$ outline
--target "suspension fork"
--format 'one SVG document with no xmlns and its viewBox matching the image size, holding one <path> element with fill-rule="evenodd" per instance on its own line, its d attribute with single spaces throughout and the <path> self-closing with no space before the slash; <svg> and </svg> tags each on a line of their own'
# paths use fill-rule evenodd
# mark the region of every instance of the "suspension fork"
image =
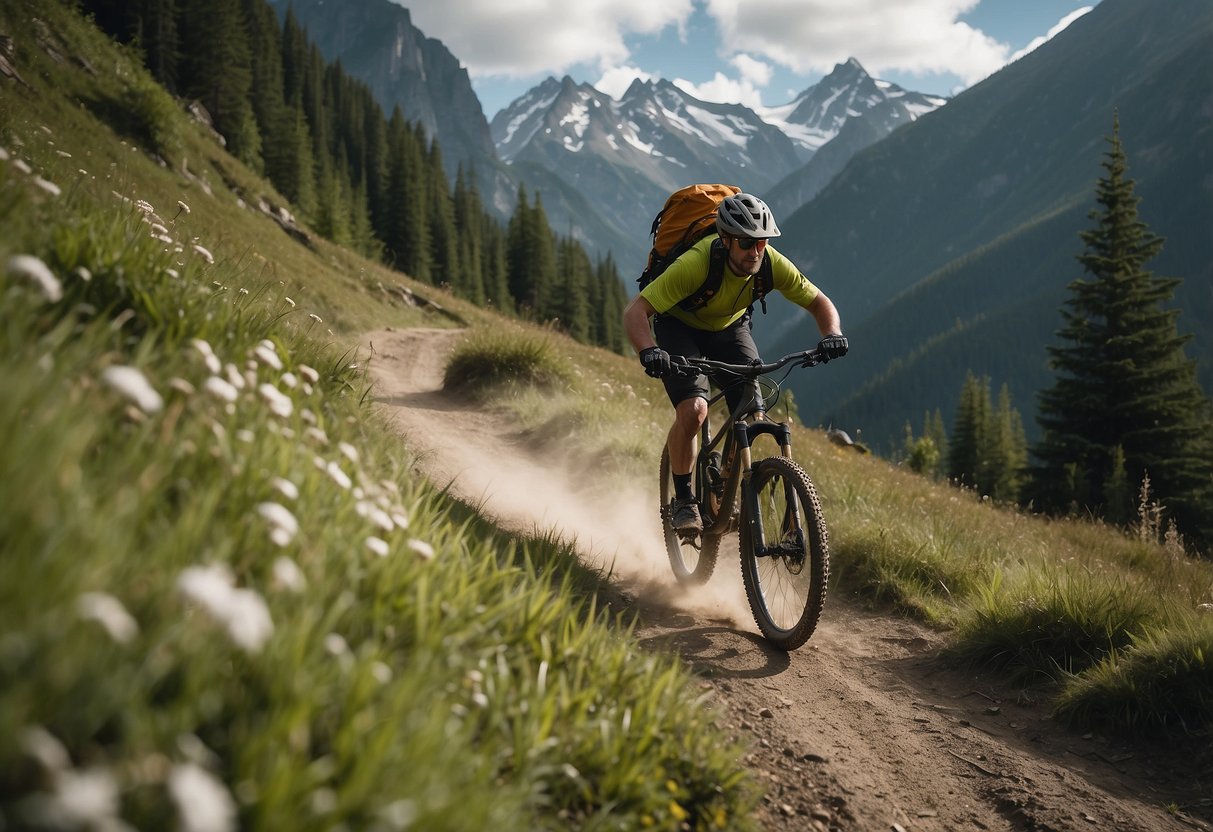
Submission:
<svg viewBox="0 0 1213 832">
<path fill-rule="evenodd" d="M 750 527 L 750 538 L 755 548 L 755 557 L 771 556 L 780 554 L 781 546 L 768 547 L 763 543 L 766 539 L 761 509 L 757 492 L 753 485 L 752 458 L 752 442 L 758 435 L 769 434 L 779 443 L 782 457 L 791 459 L 790 428 L 785 424 L 760 419 L 751 424 L 741 421 L 735 423 L 735 438 L 739 450 L 738 455 L 743 461 L 742 469 L 741 497 L 747 509 L 747 521 Z M 782 519 L 783 531 L 800 528 L 799 508 L 795 499 L 787 499 L 785 507 L 785 515 Z"/>
</svg>

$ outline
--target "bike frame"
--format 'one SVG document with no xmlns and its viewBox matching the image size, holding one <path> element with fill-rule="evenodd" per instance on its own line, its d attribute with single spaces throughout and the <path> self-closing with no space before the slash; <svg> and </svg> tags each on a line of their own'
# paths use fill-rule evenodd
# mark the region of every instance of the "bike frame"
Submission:
<svg viewBox="0 0 1213 832">
<path fill-rule="evenodd" d="M 738 504 L 738 491 L 750 509 L 751 523 L 756 525 L 756 540 L 762 540 L 761 516 L 750 483 L 752 472 L 752 444 L 757 437 L 769 433 L 779 444 L 782 457 L 791 458 L 791 431 L 786 423 L 769 421 L 764 410 L 751 401 L 741 403 L 730 415 L 725 424 L 712 437 L 710 419 L 705 419 L 701 429 L 701 445 L 696 464 L 697 493 L 704 495 L 712 488 L 708 481 L 707 472 L 712 452 L 721 446 L 721 475 L 725 477 L 723 490 L 719 493 L 720 507 L 712 524 L 704 529 L 704 534 L 723 535 L 735 529 L 734 518 Z M 709 407 L 724 397 L 723 390 L 708 400 Z"/>
</svg>

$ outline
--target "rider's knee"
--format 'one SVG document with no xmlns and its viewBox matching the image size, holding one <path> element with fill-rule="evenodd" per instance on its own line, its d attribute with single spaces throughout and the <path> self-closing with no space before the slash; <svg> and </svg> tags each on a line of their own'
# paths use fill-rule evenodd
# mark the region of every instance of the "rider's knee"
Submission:
<svg viewBox="0 0 1213 832">
<path fill-rule="evenodd" d="M 702 397 L 693 397 L 682 401 L 678 404 L 676 409 L 679 420 L 689 423 L 693 423 L 696 428 L 703 423 L 707 416 L 708 410 L 707 402 Z"/>
</svg>

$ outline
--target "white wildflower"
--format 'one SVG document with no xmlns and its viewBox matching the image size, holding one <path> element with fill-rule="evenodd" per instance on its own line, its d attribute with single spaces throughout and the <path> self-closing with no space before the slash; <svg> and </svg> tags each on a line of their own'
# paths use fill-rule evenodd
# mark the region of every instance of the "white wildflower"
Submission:
<svg viewBox="0 0 1213 832">
<path fill-rule="evenodd" d="M 309 317 L 316 322 L 321 323 L 323 322 L 323 319 L 315 313 L 309 313 Z"/>
<path fill-rule="evenodd" d="M 166 274 L 174 279 L 180 279 L 180 273 L 178 270 L 171 268 L 166 268 L 165 271 Z"/>
<path fill-rule="evenodd" d="M 62 288 L 60 282 L 41 259 L 30 255 L 14 255 L 7 263 L 6 271 L 11 275 L 27 278 L 36 284 L 46 299 L 51 302 L 57 302 L 62 299 Z"/>
<path fill-rule="evenodd" d="M 184 202 L 178 199 L 177 204 L 179 209 L 179 213 L 183 211 L 183 212 L 187 214 L 191 213 L 191 208 Z"/>
<path fill-rule="evenodd" d="M 72 270 L 71 275 L 86 283 L 91 282 L 93 276 L 91 272 L 87 267 L 80 265 Z"/>
<path fill-rule="evenodd" d="M 326 651 L 335 656 L 341 656 L 349 654 L 351 652 L 347 642 L 340 634 L 334 633 L 330 633 L 325 636 L 324 643 Z"/>
<path fill-rule="evenodd" d="M 32 173 L 32 169 L 28 163 L 23 159 L 19 158 L 13 161 L 13 166 L 27 175 Z"/>
<path fill-rule="evenodd" d="M 194 243 L 192 247 L 195 252 L 201 256 L 209 264 L 214 264 L 214 258 L 210 251 L 199 244 Z"/>
<path fill-rule="evenodd" d="M 357 449 L 352 445 L 343 441 L 338 444 L 338 451 L 350 461 L 357 464 L 359 460 L 359 455 Z"/>
<path fill-rule="evenodd" d="M 310 425 L 317 425 L 319 420 L 315 413 L 310 408 L 304 408 L 300 414 L 300 418 L 306 423 Z M 324 440 L 327 444 L 327 435 Z"/>
<path fill-rule="evenodd" d="M 300 375 L 310 383 L 314 384 L 318 383 L 320 377 L 318 371 L 317 371 L 309 366 L 301 364 L 298 368 Z"/>
<path fill-rule="evenodd" d="M 168 778 L 168 790 L 177 808 L 181 832 L 233 832 L 237 827 L 237 808 L 234 800 L 224 784 L 208 771 L 194 762 L 174 766 Z"/>
<path fill-rule="evenodd" d="M 136 208 L 145 214 L 150 214 L 154 212 L 154 207 L 145 200 L 140 199 L 135 202 Z"/>
<path fill-rule="evenodd" d="M 146 413 L 158 412 L 163 406 L 163 398 L 151 385 L 141 371 L 136 368 L 127 366 L 110 366 L 103 372 L 102 379 L 106 384 L 133 402 Z"/>
<path fill-rule="evenodd" d="M 370 668 L 372 676 L 381 684 L 386 684 L 390 682 L 393 676 L 391 668 L 382 661 L 374 661 Z"/>
<path fill-rule="evenodd" d="M 100 623 L 114 641 L 123 644 L 129 643 L 138 633 L 137 623 L 118 599 L 109 594 L 98 592 L 86 592 L 79 596 L 76 603 L 77 612 L 82 619 Z"/>
<path fill-rule="evenodd" d="M 385 557 L 389 554 L 390 550 L 389 544 L 381 538 L 374 536 L 368 536 L 365 541 L 365 544 L 368 549 L 380 557 Z"/>
<path fill-rule="evenodd" d="M 258 652 L 272 633 L 273 626 L 266 602 L 254 591 L 235 587 L 231 573 L 220 564 L 204 567 L 190 567 L 183 571 L 178 580 L 179 590 L 190 600 L 198 604 L 227 629 L 229 635 L 236 644 L 247 652 Z"/>
<path fill-rule="evenodd" d="M 296 389 L 299 384 L 297 377 L 292 373 L 288 371 L 281 376 L 281 380 L 285 387 L 289 389 Z"/>
<path fill-rule="evenodd" d="M 152 236 L 164 235 L 168 235 L 168 229 L 164 226 L 158 223 L 153 222 L 149 224 Z"/>
<path fill-rule="evenodd" d="M 317 427 L 310 427 L 306 429 L 305 434 L 308 438 L 317 443 L 323 445 L 328 444 L 328 438 L 326 433 L 321 429 Z M 306 417 L 307 410 L 301 415 Z"/>
<path fill-rule="evenodd" d="M 293 403 L 289 396 L 284 394 L 271 384 L 263 382 L 258 389 L 261 396 L 267 403 L 273 413 L 283 418 L 289 417 L 293 411 Z"/>
<path fill-rule="evenodd" d="M 61 193 L 61 189 L 56 185 L 40 176 L 34 176 L 32 182 L 38 187 L 54 196 L 59 196 Z"/>
<path fill-rule="evenodd" d="M 435 551 L 429 543 L 415 538 L 411 538 L 408 543 L 409 548 L 415 552 L 420 559 L 425 560 L 431 560 L 435 555 Z"/>
<path fill-rule="evenodd" d="M 30 726 L 22 730 L 20 739 L 23 750 L 30 756 L 37 760 L 46 771 L 56 772 L 70 768 L 71 762 L 70 757 L 66 749 L 56 737 L 41 726 Z"/>
<path fill-rule="evenodd" d="M 196 390 L 193 384 L 187 380 L 179 377 L 175 377 L 169 380 L 169 388 L 188 396 L 195 395 Z"/>
<path fill-rule="evenodd" d="M 263 502 L 257 505 L 258 514 L 271 525 L 271 538 L 276 545 L 285 546 L 292 540 L 297 533 L 299 528 L 298 521 L 291 511 L 280 504 L 275 502 Z"/>
<path fill-rule="evenodd" d="M 203 356 L 207 367 L 213 374 L 218 375 L 222 368 L 221 363 L 208 342 L 202 339 L 193 339 L 191 342 L 192 346 Z"/>
<path fill-rule="evenodd" d="M 264 339 L 254 349 L 253 353 L 257 360 L 275 370 L 281 371 L 283 367 L 282 362 L 277 352 L 276 346 L 270 339 Z"/>
<path fill-rule="evenodd" d="M 256 437 L 255 433 L 249 429 L 238 429 L 235 434 L 235 438 L 239 441 L 246 444 L 251 444 L 255 441 Z"/>
<path fill-rule="evenodd" d="M 271 487 L 279 492 L 289 499 L 294 500 L 298 498 L 299 494 L 298 488 L 292 481 L 279 477 L 271 481 Z"/>
<path fill-rule="evenodd" d="M 385 532 L 390 532 L 394 530 L 395 524 L 392 518 L 387 512 L 371 503 L 362 501 L 355 507 L 359 514 L 381 529 Z"/>
<path fill-rule="evenodd" d="M 284 296 L 284 299 L 288 305 L 292 308 L 296 307 L 295 301 L 288 296 Z"/>
<path fill-rule="evenodd" d="M 90 768 L 83 770 L 70 769 L 60 772 L 55 780 L 55 789 L 50 810 L 51 817 L 64 822 L 58 828 L 113 828 L 119 807 L 119 790 L 115 777 L 108 770 L 100 768 Z"/>
<path fill-rule="evenodd" d="M 274 585 L 293 592 L 302 592 L 306 585 L 306 580 L 302 571 L 293 560 L 285 556 L 279 556 L 273 564 Z"/>
<path fill-rule="evenodd" d="M 229 402 L 235 402 L 238 397 L 238 391 L 233 385 L 218 376 L 211 376 L 204 382 L 203 389 L 207 392 L 222 400 Z"/>
<path fill-rule="evenodd" d="M 246 381 L 234 363 L 230 362 L 226 364 L 224 369 L 228 380 L 232 385 L 238 389 L 243 389 L 246 385 Z"/>
<path fill-rule="evenodd" d="M 325 470 L 329 476 L 343 489 L 348 490 L 352 487 L 352 482 L 348 475 L 344 472 L 338 464 L 334 461 L 328 463 Z"/>
</svg>

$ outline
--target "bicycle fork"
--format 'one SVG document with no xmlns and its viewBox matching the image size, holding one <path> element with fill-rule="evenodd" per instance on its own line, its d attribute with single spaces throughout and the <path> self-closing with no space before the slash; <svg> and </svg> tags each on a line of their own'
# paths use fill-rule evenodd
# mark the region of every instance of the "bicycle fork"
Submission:
<svg viewBox="0 0 1213 832">
<path fill-rule="evenodd" d="M 794 489 L 784 482 L 785 500 L 778 543 L 767 547 L 760 496 L 753 485 L 752 456 L 751 445 L 757 435 L 770 434 L 778 441 L 783 457 L 791 459 L 790 428 L 785 424 L 761 421 L 751 424 L 738 422 L 735 427 L 742 467 L 741 496 L 747 509 L 746 514 L 755 557 L 803 556 L 804 544 L 799 505 Z M 795 532 L 797 540 L 788 541 L 788 534 Z"/>
</svg>

